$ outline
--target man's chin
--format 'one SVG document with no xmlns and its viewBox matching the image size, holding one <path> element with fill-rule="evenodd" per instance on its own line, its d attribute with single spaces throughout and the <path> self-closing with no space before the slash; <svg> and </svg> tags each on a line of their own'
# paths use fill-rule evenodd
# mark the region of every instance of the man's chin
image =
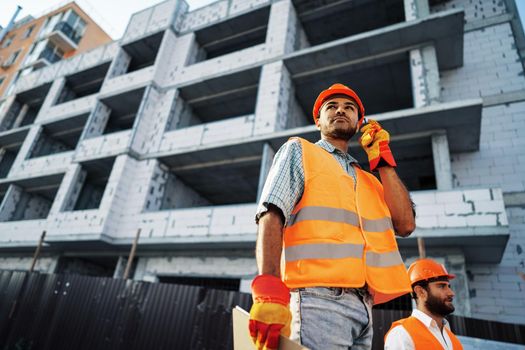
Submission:
<svg viewBox="0 0 525 350">
<path fill-rule="evenodd" d="M 332 138 L 341 140 L 348 141 L 355 135 L 356 131 L 356 129 L 350 129 L 346 128 L 348 129 L 335 129 L 330 131 L 327 135 L 328 136 L 332 137 Z"/>
</svg>

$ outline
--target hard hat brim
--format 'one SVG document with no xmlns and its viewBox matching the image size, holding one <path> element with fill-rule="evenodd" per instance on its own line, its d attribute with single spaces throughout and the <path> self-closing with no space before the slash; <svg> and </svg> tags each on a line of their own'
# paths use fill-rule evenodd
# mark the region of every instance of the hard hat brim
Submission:
<svg viewBox="0 0 525 350">
<path fill-rule="evenodd" d="M 352 90 L 348 88 L 329 88 L 329 89 L 322 91 L 317 98 L 314 104 L 312 113 L 315 121 L 318 117 L 320 108 L 331 96 L 336 95 L 343 95 L 353 100 L 358 104 L 359 110 L 359 121 L 364 117 L 364 108 L 362 102 L 357 94 Z"/>
</svg>

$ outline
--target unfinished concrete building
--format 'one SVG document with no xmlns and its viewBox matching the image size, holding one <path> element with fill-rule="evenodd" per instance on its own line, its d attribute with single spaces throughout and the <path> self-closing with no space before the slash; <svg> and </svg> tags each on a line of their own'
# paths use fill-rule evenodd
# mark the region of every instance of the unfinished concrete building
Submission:
<svg viewBox="0 0 525 350">
<path fill-rule="evenodd" d="M 522 55 L 525 41 L 514 1 L 422 0 L 360 0 L 348 1 L 294 0 L 221 0 L 190 13 L 184 0 L 169 0 L 133 15 L 121 40 L 49 66 L 22 77 L 0 108 L 0 262 L 3 269 L 27 269 L 42 231 L 46 231 L 45 245 L 36 269 L 47 272 L 70 272 L 104 276 L 121 276 L 136 229 L 142 229 L 132 277 L 141 280 L 198 284 L 249 291 L 249 283 L 257 272 L 254 256 L 256 202 L 276 151 L 292 135 L 316 141 L 318 135 L 309 115 L 316 95 L 334 82 L 342 82 L 356 89 L 364 101 L 368 116 L 381 122 L 392 135 L 392 146 L 401 176 L 417 206 L 417 228 L 410 238 L 398 240 L 407 265 L 418 256 L 416 237 L 424 237 L 427 255 L 443 262 L 458 278 L 453 281 L 459 299 L 457 315 L 525 324 L 525 155 L 525 82 Z M 354 140 L 349 151 L 367 167 L 366 156 Z"/>
</svg>

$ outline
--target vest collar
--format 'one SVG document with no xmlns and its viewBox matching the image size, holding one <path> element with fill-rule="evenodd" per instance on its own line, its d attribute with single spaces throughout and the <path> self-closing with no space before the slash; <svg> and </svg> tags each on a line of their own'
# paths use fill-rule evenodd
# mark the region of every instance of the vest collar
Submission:
<svg viewBox="0 0 525 350">
<path fill-rule="evenodd" d="M 416 318 L 422 322 L 427 328 L 434 327 L 439 328 L 436 321 L 431 317 L 423 312 L 417 309 L 413 309 L 412 316 Z M 443 321 L 443 325 L 447 327 L 447 321 L 444 317 Z"/>
</svg>

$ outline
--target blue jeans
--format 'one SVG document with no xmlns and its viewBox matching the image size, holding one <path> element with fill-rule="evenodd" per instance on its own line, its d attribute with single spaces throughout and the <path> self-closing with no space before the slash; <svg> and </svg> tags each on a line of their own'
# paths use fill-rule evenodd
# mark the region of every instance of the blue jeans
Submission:
<svg viewBox="0 0 525 350">
<path fill-rule="evenodd" d="M 358 350 L 371 349 L 373 333 L 371 314 L 372 304 L 372 297 L 365 289 L 343 288 L 309 287 L 293 290 L 291 294 L 290 308 L 292 313 L 291 339 L 298 342 L 312 350 Z"/>
</svg>

